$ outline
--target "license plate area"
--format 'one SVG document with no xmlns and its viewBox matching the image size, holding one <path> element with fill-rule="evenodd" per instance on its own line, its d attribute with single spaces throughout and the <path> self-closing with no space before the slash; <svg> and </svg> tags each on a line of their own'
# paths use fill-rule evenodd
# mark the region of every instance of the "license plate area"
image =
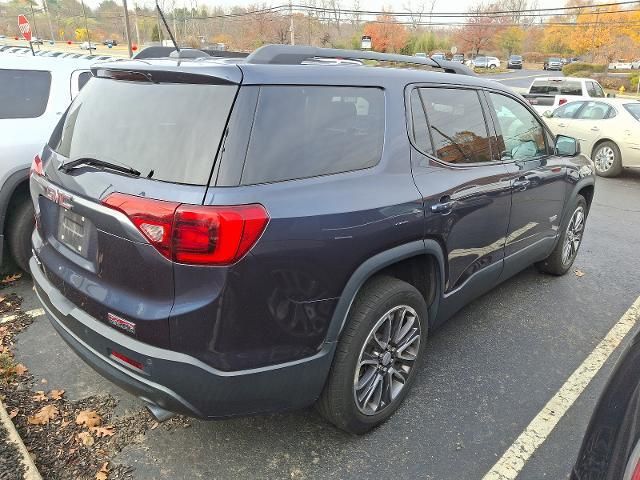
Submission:
<svg viewBox="0 0 640 480">
<path fill-rule="evenodd" d="M 89 229 L 90 225 L 86 217 L 80 215 L 61 207 L 59 211 L 57 235 L 57 240 L 77 254 L 86 258 L 88 254 L 89 240 Z"/>
</svg>

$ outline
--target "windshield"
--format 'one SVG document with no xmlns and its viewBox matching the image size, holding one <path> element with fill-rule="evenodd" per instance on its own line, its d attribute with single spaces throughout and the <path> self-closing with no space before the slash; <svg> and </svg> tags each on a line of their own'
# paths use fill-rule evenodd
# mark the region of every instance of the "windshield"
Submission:
<svg viewBox="0 0 640 480">
<path fill-rule="evenodd" d="M 532 83 L 529 94 L 554 95 L 558 94 L 567 95 L 574 95 L 578 96 L 582 95 L 582 86 L 579 81 L 557 80 L 537 80 Z"/>
<path fill-rule="evenodd" d="M 216 153 L 237 88 L 236 86 L 222 85 L 162 84 L 94 78 L 84 87 L 70 107 L 50 141 L 51 148 L 71 160 L 86 157 L 108 162 L 127 165 L 154 179 L 179 183 L 203 185 L 208 182 Z"/>
<path fill-rule="evenodd" d="M 628 103 L 630 104 L 625 104 L 624 107 L 635 119 L 640 121 L 640 103 Z"/>
<path fill-rule="evenodd" d="M 522 60 L 522 56 L 518 55 L 512 55 L 510 58 L 513 60 Z"/>
<path fill-rule="evenodd" d="M 550 57 L 549 62 L 554 62 L 559 63 L 562 61 L 558 58 L 551 58 Z"/>
</svg>

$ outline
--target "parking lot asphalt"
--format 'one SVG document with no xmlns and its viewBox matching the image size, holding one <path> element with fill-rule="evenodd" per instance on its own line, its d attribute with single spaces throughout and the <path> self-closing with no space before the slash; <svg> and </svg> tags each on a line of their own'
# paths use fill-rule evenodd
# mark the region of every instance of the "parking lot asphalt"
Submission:
<svg viewBox="0 0 640 480">
<path fill-rule="evenodd" d="M 543 275 L 531 267 L 464 308 L 429 339 L 428 354 L 414 388 L 397 414 L 377 430 L 361 437 L 347 435 L 325 423 L 313 410 L 208 422 L 191 420 L 189 428 L 153 429 L 122 450 L 114 461 L 135 467 L 134 479 L 177 479 L 214 478 L 221 479 L 412 478 L 452 480 L 481 479 L 639 295 L 637 250 L 640 239 L 640 170 L 627 170 L 620 179 L 598 179 L 584 240 L 574 267 L 585 273 L 580 277 L 573 272 L 560 278 Z M 16 360 L 26 365 L 37 381 L 46 377 L 49 389 L 64 388 L 69 399 L 80 399 L 90 395 L 110 393 L 120 401 L 116 414 L 123 415 L 144 408 L 141 402 L 108 383 L 81 362 L 59 338 L 43 315 L 16 339 Z M 522 471 L 518 479 L 567 478 L 595 402 L 622 347 L 618 348 Z M 24 297 L 23 310 L 39 307 L 27 278 L 11 289 Z"/>
<path fill-rule="evenodd" d="M 536 70 L 527 70 L 524 69 L 520 70 L 515 70 L 504 73 L 483 75 L 483 77 L 495 80 L 519 91 L 523 89 L 528 89 L 532 82 L 536 77 L 555 76 L 563 76 L 562 72 L 548 72 L 542 69 Z"/>
</svg>

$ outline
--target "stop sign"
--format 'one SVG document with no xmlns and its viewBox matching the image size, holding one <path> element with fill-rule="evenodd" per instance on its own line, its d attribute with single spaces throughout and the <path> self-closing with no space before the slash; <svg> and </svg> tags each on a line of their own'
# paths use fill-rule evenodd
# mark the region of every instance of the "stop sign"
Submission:
<svg viewBox="0 0 640 480">
<path fill-rule="evenodd" d="M 31 28 L 29 23 L 25 15 L 18 15 L 18 24 L 19 30 L 21 34 L 24 39 L 30 42 L 32 38 Z"/>
</svg>

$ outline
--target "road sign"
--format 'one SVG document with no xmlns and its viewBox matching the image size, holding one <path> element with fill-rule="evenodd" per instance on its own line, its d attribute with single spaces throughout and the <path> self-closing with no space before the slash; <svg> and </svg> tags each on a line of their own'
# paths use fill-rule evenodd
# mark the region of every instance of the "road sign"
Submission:
<svg viewBox="0 0 640 480">
<path fill-rule="evenodd" d="M 30 25 L 25 15 L 18 15 L 18 24 L 19 30 L 23 38 L 27 41 L 31 42 L 32 38 L 32 34 Z"/>
<path fill-rule="evenodd" d="M 372 41 L 370 36 L 362 36 L 361 39 L 361 49 L 366 50 L 370 50 L 372 47 Z"/>
</svg>

